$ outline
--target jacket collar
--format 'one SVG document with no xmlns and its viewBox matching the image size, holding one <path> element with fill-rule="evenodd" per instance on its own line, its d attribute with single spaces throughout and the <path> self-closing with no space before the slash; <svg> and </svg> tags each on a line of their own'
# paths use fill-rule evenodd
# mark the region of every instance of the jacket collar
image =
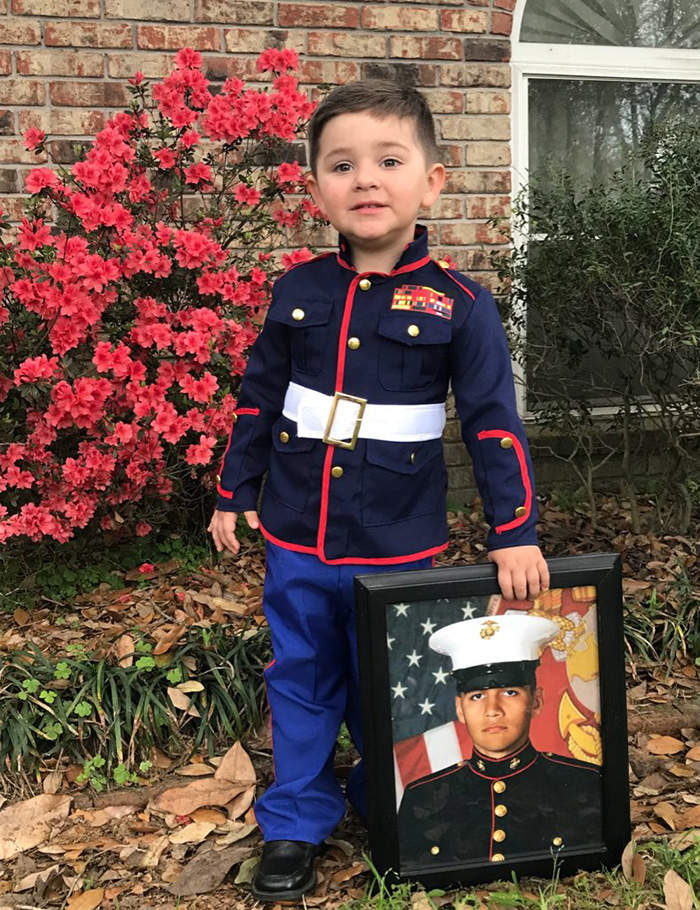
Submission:
<svg viewBox="0 0 700 910">
<path fill-rule="evenodd" d="M 515 752 L 497 760 L 483 755 L 475 748 L 471 757 L 468 762 L 473 771 L 483 777 L 494 779 L 506 778 L 520 773 L 532 764 L 537 758 L 539 754 L 528 739 L 525 745 Z"/>
<path fill-rule="evenodd" d="M 412 265 L 417 268 L 423 265 L 429 259 L 428 240 L 428 231 L 424 225 L 416 225 L 414 239 L 404 249 L 391 274 L 401 271 L 409 271 Z M 339 234 L 337 259 L 341 265 L 355 271 L 350 246 L 343 235 Z"/>
</svg>

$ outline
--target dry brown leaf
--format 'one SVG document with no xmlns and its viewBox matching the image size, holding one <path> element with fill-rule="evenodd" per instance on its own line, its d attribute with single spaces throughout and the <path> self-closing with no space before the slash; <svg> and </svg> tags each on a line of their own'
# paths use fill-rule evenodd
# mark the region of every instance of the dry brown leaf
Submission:
<svg viewBox="0 0 700 910">
<path fill-rule="evenodd" d="M 671 755 L 681 751 L 685 748 L 684 743 L 674 737 L 668 736 L 661 736 L 650 739 L 645 748 L 651 753 L 658 755 Z"/>
<path fill-rule="evenodd" d="M 364 862 L 358 862 L 347 868 L 339 870 L 331 876 L 331 880 L 334 884 L 339 885 L 353 878 L 363 872 L 367 871 L 368 867 Z"/>
<path fill-rule="evenodd" d="M 201 716 L 196 707 L 191 704 L 191 700 L 187 695 L 176 688 L 172 687 L 167 687 L 168 696 L 175 707 L 186 712 L 189 716 L 199 717 Z"/>
<path fill-rule="evenodd" d="M 634 593 L 640 591 L 646 590 L 652 587 L 652 585 L 650 581 L 627 578 L 623 578 L 623 589 L 624 593 Z"/>
<path fill-rule="evenodd" d="M 216 839 L 217 846 L 228 846 L 245 838 L 258 827 L 254 824 L 248 824 L 241 822 L 229 821 L 228 824 L 230 826 L 226 834 Z"/>
<path fill-rule="evenodd" d="M 693 895 L 690 887 L 686 881 L 673 870 L 669 870 L 664 877 L 664 896 L 667 910 L 692 910 L 693 906 Z"/>
<path fill-rule="evenodd" d="M 75 895 L 69 899 L 67 906 L 68 910 L 96 910 L 101 904 L 104 898 L 104 889 L 92 889 Z"/>
<path fill-rule="evenodd" d="M 211 597 L 209 605 L 214 609 L 224 612 L 232 612 L 237 615 L 243 615 L 247 612 L 249 608 L 246 604 L 235 601 L 230 601 L 227 599 L 220 597 Z"/>
<path fill-rule="evenodd" d="M 678 851 L 681 852 L 697 843 L 700 839 L 700 829 L 690 829 L 690 830 L 682 832 L 669 839 L 669 846 Z"/>
<path fill-rule="evenodd" d="M 695 776 L 695 772 L 693 768 L 676 762 L 667 770 L 676 777 L 689 778 Z"/>
<path fill-rule="evenodd" d="M 35 889 L 43 891 L 49 880 L 59 873 L 59 865 L 56 864 L 45 869 L 28 874 L 15 883 L 12 889 L 14 893 L 19 893 L 30 890 Z"/>
<path fill-rule="evenodd" d="M 331 837 L 326 838 L 326 842 L 331 845 L 339 848 L 348 858 L 353 854 L 354 850 L 353 846 L 347 841 Z"/>
<path fill-rule="evenodd" d="M 688 752 L 685 757 L 687 760 L 700 761 L 700 743 L 691 748 Z"/>
<path fill-rule="evenodd" d="M 199 763 L 201 764 L 191 764 L 178 769 L 174 772 L 179 776 L 192 777 L 198 777 L 213 776 L 215 769 L 207 764 Z"/>
<path fill-rule="evenodd" d="M 632 879 L 633 867 L 633 860 L 635 848 L 635 840 L 630 840 L 625 847 L 621 859 L 621 865 L 624 877 L 628 880 Z"/>
<path fill-rule="evenodd" d="M 110 823 L 116 819 L 124 818 L 137 812 L 139 807 L 126 805 L 124 806 L 109 806 L 96 810 L 76 810 L 73 814 L 72 818 L 83 818 L 87 824 L 93 827 L 99 827 Z"/>
<path fill-rule="evenodd" d="M 240 742 L 236 742 L 227 752 L 215 774 L 216 778 L 246 785 L 255 784 L 257 780 L 257 776 L 251 761 Z"/>
<path fill-rule="evenodd" d="M 57 793 L 61 786 L 63 778 L 63 772 L 59 771 L 52 771 L 46 775 L 42 783 L 42 788 L 44 793 L 53 795 Z"/>
<path fill-rule="evenodd" d="M 640 886 L 644 885 L 646 878 L 647 869 L 643 858 L 640 853 L 635 853 L 633 857 L 632 868 L 633 866 L 633 876 Z"/>
<path fill-rule="evenodd" d="M 223 826 L 229 824 L 227 815 L 222 811 L 206 808 L 202 808 L 196 810 L 191 813 L 191 818 L 196 822 L 207 822 L 211 823 L 216 827 Z"/>
<path fill-rule="evenodd" d="M 210 779 L 195 780 L 185 787 L 169 789 L 160 794 L 152 804 L 154 808 L 180 816 L 189 815 L 196 809 L 206 806 L 224 806 L 243 790 L 242 786 L 225 781 Z"/>
<path fill-rule="evenodd" d="M 120 666 L 126 668 L 133 666 L 133 657 L 135 649 L 135 643 L 133 637 L 126 633 L 118 638 L 115 644 L 115 651 Z"/>
<path fill-rule="evenodd" d="M 679 816 L 675 809 L 670 803 L 660 802 L 654 808 L 654 813 L 669 825 L 673 830 L 677 830 L 679 823 Z"/>
<path fill-rule="evenodd" d="M 189 680 L 178 684 L 176 688 L 180 691 L 186 693 L 199 692 L 204 691 L 205 686 L 204 688 L 203 684 L 195 680 Z"/>
<path fill-rule="evenodd" d="M 25 626 L 29 622 L 30 616 L 29 612 L 23 608 L 19 607 L 14 610 L 13 617 L 15 623 L 21 627 Z"/>
<path fill-rule="evenodd" d="M 227 812 L 230 819 L 236 819 L 245 814 L 252 804 L 254 799 L 256 786 L 253 785 L 238 795 L 230 802 L 225 806 Z"/>
<path fill-rule="evenodd" d="M 169 839 L 172 844 L 198 844 L 205 840 L 209 834 L 213 831 L 216 825 L 210 822 L 194 822 L 171 834 Z"/>
<path fill-rule="evenodd" d="M 71 797 L 48 794 L 43 794 L 5 808 L 0 811 L 0 860 L 9 860 L 26 851 L 39 845 L 49 836 L 52 825 L 68 816 L 71 804 Z"/>
<path fill-rule="evenodd" d="M 679 817 L 679 828 L 687 828 L 700 826 L 700 805 L 697 805 L 692 808 L 685 811 Z"/>
<path fill-rule="evenodd" d="M 179 641 L 185 633 L 187 627 L 183 625 L 176 625 L 173 629 L 162 637 L 153 648 L 153 655 L 160 655 L 165 653 Z"/>
<path fill-rule="evenodd" d="M 221 884 L 232 866 L 250 857 L 253 851 L 251 847 L 233 846 L 220 851 L 211 851 L 197 855 L 187 864 L 178 877 L 167 890 L 178 896 L 189 896 L 213 891 Z"/>
</svg>

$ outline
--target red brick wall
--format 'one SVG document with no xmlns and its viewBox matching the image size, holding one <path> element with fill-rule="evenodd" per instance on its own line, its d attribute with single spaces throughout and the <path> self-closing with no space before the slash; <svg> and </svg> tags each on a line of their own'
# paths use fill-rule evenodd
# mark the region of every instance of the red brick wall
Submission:
<svg viewBox="0 0 700 910">
<path fill-rule="evenodd" d="M 74 159 L 73 144 L 100 129 L 111 114 L 127 105 L 126 79 L 138 69 L 157 80 L 170 70 L 175 51 L 191 45 L 203 53 L 208 78 L 215 83 L 233 75 L 255 79 L 255 56 L 266 46 L 286 44 L 301 53 L 301 75 L 305 85 L 335 84 L 371 75 L 387 75 L 416 84 L 426 93 L 437 119 L 438 136 L 449 172 L 446 190 L 431 214 L 433 248 L 440 254 L 449 253 L 459 267 L 490 284 L 487 248 L 501 240 L 485 221 L 508 210 L 510 185 L 510 31 L 515 0 L 444 0 L 440 2 L 290 2 L 279 0 L 0 0 L 0 191 L 3 207 L 15 221 L 21 215 L 21 192 L 29 166 L 44 162 L 23 149 L 22 132 L 34 125 L 51 135 L 51 152 L 57 161 L 69 165 Z"/>
</svg>

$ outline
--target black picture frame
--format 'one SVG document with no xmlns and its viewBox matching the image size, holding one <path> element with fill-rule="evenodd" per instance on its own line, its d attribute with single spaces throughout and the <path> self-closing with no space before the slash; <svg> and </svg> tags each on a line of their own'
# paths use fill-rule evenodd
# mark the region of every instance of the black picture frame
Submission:
<svg viewBox="0 0 700 910">
<path fill-rule="evenodd" d="M 459 622 L 458 609 L 467 617 L 473 601 L 482 605 L 482 617 L 498 603 L 494 616 L 516 609 L 531 611 L 533 603 L 500 601 L 496 567 L 492 564 L 356 576 L 355 588 L 368 805 L 369 848 L 377 871 L 391 882 L 416 881 L 428 888 L 463 887 L 518 875 L 552 876 L 555 862 L 562 875 L 618 865 L 630 835 L 621 563 L 619 554 L 592 554 L 547 560 L 551 575 L 550 597 L 570 598 L 595 588 L 585 619 L 596 627 L 592 642 L 597 646 L 599 714 L 598 740 L 602 750 L 600 770 L 600 837 L 594 846 L 517 852 L 496 862 L 483 855 L 457 861 L 437 855 L 427 860 L 411 853 L 410 836 L 399 832 L 397 781 L 402 775 L 396 756 L 398 748 L 411 741 L 400 739 L 400 720 L 392 715 L 392 701 L 398 701 L 390 668 L 393 647 L 391 610 L 422 605 L 413 615 L 426 617 L 426 604 L 434 613 L 440 603 L 443 622 L 450 617 L 450 605 L 454 605 L 453 617 Z M 405 659 L 418 663 L 416 648 Z M 577 824 L 576 807 L 571 807 L 572 826 Z M 438 679 L 445 676 L 442 667 L 431 675 Z M 465 822 L 471 826 L 482 822 L 477 816 Z M 430 619 L 419 624 L 432 632 Z M 436 772 L 429 769 L 430 781 L 431 786 Z M 575 842 L 575 826 L 568 836 Z M 420 707 L 432 704 L 427 697 Z"/>
</svg>

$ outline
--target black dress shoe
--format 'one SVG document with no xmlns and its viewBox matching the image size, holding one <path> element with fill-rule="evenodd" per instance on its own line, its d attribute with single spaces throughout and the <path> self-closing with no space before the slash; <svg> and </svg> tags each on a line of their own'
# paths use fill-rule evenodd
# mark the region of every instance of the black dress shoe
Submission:
<svg viewBox="0 0 700 910">
<path fill-rule="evenodd" d="M 268 841 L 264 846 L 261 861 L 252 882 L 252 893 L 255 898 L 262 901 L 272 901 L 297 900 L 315 888 L 317 882 L 314 861 L 317 850 L 316 845 L 305 842 L 286 840 Z"/>
</svg>

